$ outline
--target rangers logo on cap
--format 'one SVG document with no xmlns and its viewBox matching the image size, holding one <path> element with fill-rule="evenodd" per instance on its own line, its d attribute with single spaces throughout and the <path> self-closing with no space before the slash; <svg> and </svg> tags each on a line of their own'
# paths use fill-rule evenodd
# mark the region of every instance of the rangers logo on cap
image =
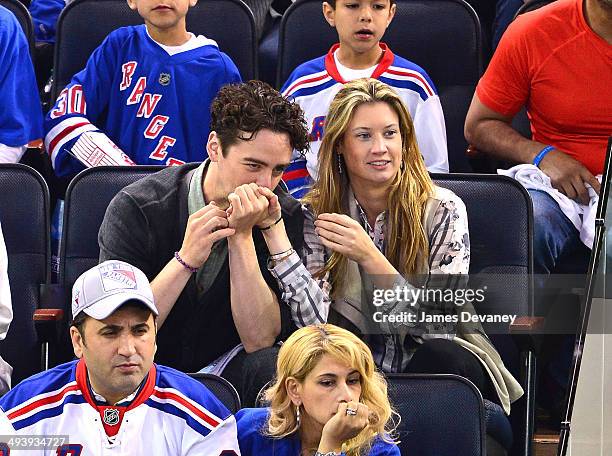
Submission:
<svg viewBox="0 0 612 456">
<path fill-rule="evenodd" d="M 118 289 L 135 289 L 137 285 L 135 274 L 133 269 L 127 263 L 114 263 L 100 266 L 100 272 L 103 286 L 105 291 L 110 291 Z"/>
<path fill-rule="evenodd" d="M 148 307 L 154 314 L 159 315 L 155 306 L 153 294 L 148 280 L 145 274 L 137 268 L 125 262 L 116 260 L 109 260 L 92 268 L 82 274 L 74 283 L 72 297 L 72 312 L 73 318 L 83 311 L 95 319 L 101 320 L 106 318 L 126 302 L 132 300 L 140 301 Z"/>
</svg>

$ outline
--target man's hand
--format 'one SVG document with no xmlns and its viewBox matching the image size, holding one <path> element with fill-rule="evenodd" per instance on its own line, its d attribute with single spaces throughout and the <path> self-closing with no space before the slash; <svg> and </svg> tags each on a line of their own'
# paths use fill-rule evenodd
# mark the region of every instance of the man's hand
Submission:
<svg viewBox="0 0 612 456">
<path fill-rule="evenodd" d="M 211 202 L 190 216 L 188 220 L 185 234 L 182 246 L 179 252 L 180 257 L 191 267 L 199 268 L 204 264 L 210 254 L 213 244 L 217 241 L 232 235 L 235 233 L 234 228 L 229 227 L 227 216 L 225 212 L 217 206 L 215 202 Z"/>
<path fill-rule="evenodd" d="M 325 247 L 337 252 L 361 264 L 371 259 L 380 253 L 370 237 L 359 223 L 347 215 L 331 213 L 322 213 L 314 222 L 316 231 Z"/>
<path fill-rule="evenodd" d="M 347 403 L 340 403 L 336 414 L 327 422 L 323 428 L 319 447 L 319 451 L 325 452 L 330 451 L 335 451 L 341 447 L 343 443 L 357 436 L 369 423 L 369 409 L 365 404 L 351 401 Z M 354 414 L 346 414 L 347 409 L 354 411 Z"/>
<path fill-rule="evenodd" d="M 279 202 L 278 197 L 273 191 L 266 187 L 258 187 L 259 194 L 267 198 L 268 202 L 268 216 L 256 225 L 260 228 L 264 228 L 272 226 L 281 216 L 281 207 Z"/>
<path fill-rule="evenodd" d="M 585 166 L 565 153 L 555 149 L 545 155 L 541 162 L 539 167 L 544 173 L 550 177 L 552 186 L 568 197 L 577 201 L 583 204 L 589 204 L 589 196 L 585 183 L 590 184 L 598 195 L 600 191 L 600 184 Z"/>
<path fill-rule="evenodd" d="M 227 211 L 229 226 L 235 229 L 237 233 L 250 232 L 254 226 L 260 224 L 269 216 L 268 211 L 269 203 L 268 198 L 259 192 L 259 186 L 254 183 L 238 186 L 233 193 L 228 195 L 228 199 L 230 206 Z"/>
</svg>

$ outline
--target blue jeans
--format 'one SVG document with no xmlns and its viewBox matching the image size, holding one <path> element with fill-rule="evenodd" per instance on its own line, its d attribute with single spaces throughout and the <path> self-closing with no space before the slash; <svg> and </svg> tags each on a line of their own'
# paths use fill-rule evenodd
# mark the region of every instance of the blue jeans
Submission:
<svg viewBox="0 0 612 456">
<path fill-rule="evenodd" d="M 533 202 L 534 220 L 534 271 L 536 275 L 535 286 L 536 308 L 544 312 L 555 312 L 555 306 L 564 305 L 545 292 L 548 282 L 547 275 L 552 272 L 572 274 L 579 278 L 577 286 L 585 286 L 577 274 L 585 274 L 590 256 L 590 250 L 581 242 L 578 231 L 563 213 L 556 201 L 545 192 L 534 190 L 528 190 Z M 574 335 L 569 335 L 547 336 L 543 341 L 543 346 L 539 361 L 540 367 L 540 386 L 538 394 L 538 400 L 542 406 L 560 414 L 569 378 L 574 345 Z M 552 314 L 547 313 L 547 319 Z"/>
<path fill-rule="evenodd" d="M 578 231 L 564 214 L 555 200 L 546 193 L 538 190 L 528 190 L 533 202 L 534 222 L 534 274 L 549 274 L 554 270 L 563 269 L 563 272 L 578 274 L 585 274 L 591 251 L 581 242 Z"/>
</svg>

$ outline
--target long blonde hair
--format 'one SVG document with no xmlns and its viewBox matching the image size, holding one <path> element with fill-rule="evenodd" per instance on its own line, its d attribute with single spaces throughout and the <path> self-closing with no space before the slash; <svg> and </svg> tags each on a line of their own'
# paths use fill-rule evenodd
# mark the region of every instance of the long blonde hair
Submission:
<svg viewBox="0 0 612 456">
<path fill-rule="evenodd" d="M 270 405 L 271 412 L 265 431 L 267 435 L 277 438 L 283 438 L 297 431 L 298 425 L 295 408 L 287 393 L 286 381 L 290 376 L 302 383 L 324 355 L 328 355 L 356 369 L 360 373 L 361 393 L 360 401 L 368 407 L 371 413 L 369 425 L 354 438 L 344 443 L 343 450 L 347 456 L 359 456 L 367 453 L 371 447 L 373 439 L 377 436 L 390 443 L 394 442 L 391 436 L 397 423 L 393 423 L 392 416 L 399 417 L 392 409 L 387 396 L 387 384 L 383 376 L 377 370 L 370 350 L 367 345 L 354 334 L 342 328 L 329 324 L 318 324 L 304 327 L 293 333 L 283 344 L 279 352 L 275 382 L 264 394 Z"/>
<path fill-rule="evenodd" d="M 347 172 L 339 173 L 338 167 L 342 165 L 342 158 L 338 153 L 338 147 L 342 142 L 354 114 L 359 106 L 368 103 L 384 102 L 391 107 L 398 116 L 402 145 L 402 160 L 400 168 L 389 188 L 387 203 L 386 257 L 401 274 L 413 274 L 423 272 L 429 253 L 428 238 L 421 220 L 428 197 L 433 194 L 434 185 L 427 171 L 422 157 L 417 145 L 413 122 L 407 109 L 398 94 L 389 86 L 375 79 L 363 78 L 346 83 L 332 101 L 326 120 L 325 130 L 318 157 L 319 168 L 317 181 L 305 198 L 305 203 L 311 206 L 316 216 L 323 213 L 347 213 L 349 208 L 345 206 L 346 197 L 350 184 Z M 348 258 L 334 251 L 319 275 L 330 272 L 332 286 L 336 287 L 341 284 L 347 268 Z"/>
</svg>

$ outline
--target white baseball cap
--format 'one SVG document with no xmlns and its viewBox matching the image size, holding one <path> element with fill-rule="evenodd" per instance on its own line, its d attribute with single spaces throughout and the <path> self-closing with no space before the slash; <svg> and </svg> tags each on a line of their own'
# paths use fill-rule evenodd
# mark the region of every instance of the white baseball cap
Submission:
<svg viewBox="0 0 612 456">
<path fill-rule="evenodd" d="M 137 268 L 125 262 L 116 260 L 108 260 L 84 272 L 75 282 L 72 292 L 72 313 L 73 319 L 82 311 L 93 318 L 99 320 L 105 319 L 127 301 L 135 300 L 143 303 L 156 315 L 158 315 L 149 281 L 144 273 Z"/>
</svg>

